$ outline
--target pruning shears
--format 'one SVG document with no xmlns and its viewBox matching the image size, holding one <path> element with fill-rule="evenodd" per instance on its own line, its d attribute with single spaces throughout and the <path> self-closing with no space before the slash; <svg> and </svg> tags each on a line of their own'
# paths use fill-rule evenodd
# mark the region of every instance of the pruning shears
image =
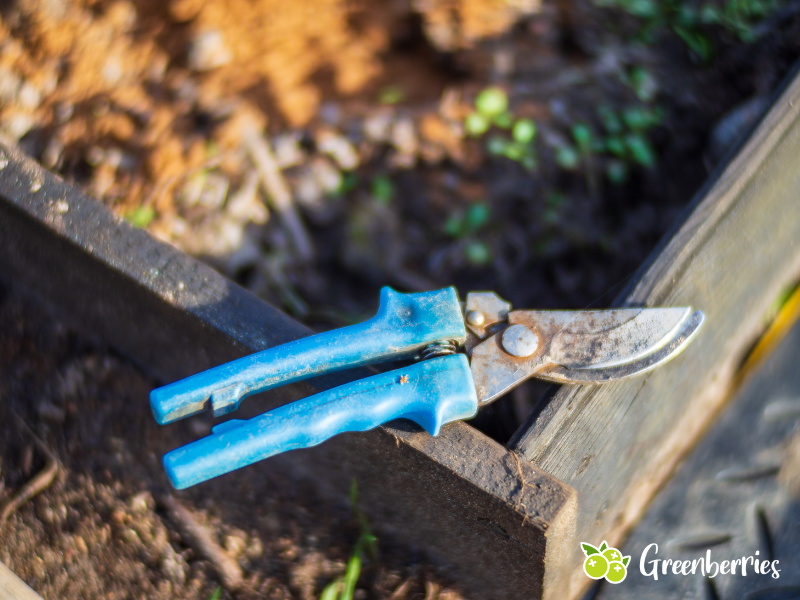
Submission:
<svg viewBox="0 0 800 600">
<path fill-rule="evenodd" d="M 245 396 L 323 374 L 386 361 L 417 359 L 415 363 L 324 391 L 245 420 L 228 420 L 212 428 L 212 434 L 165 454 L 163 462 L 173 486 L 183 489 L 285 451 L 314 446 L 342 432 L 365 431 L 398 418 L 411 419 L 435 437 L 445 423 L 474 417 L 480 407 L 490 403 L 532 376 L 557 383 L 597 384 L 645 373 L 677 355 L 693 339 L 705 319 L 703 313 L 689 308 L 628 308 L 608 310 L 567 311 L 511 310 L 511 305 L 491 292 L 472 292 L 462 305 L 454 288 L 407 294 L 383 287 L 377 314 L 366 322 L 306 337 L 238 359 L 152 391 L 149 399 L 157 423 L 165 424 L 212 409 L 216 418 L 236 410 Z"/>
</svg>

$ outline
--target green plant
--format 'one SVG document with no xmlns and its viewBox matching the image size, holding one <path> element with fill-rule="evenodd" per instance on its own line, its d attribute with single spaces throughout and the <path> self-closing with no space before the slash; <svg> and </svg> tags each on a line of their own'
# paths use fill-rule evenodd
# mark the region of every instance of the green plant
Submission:
<svg viewBox="0 0 800 600">
<path fill-rule="evenodd" d="M 491 250 L 485 242 L 475 239 L 475 235 L 488 223 L 491 215 L 489 207 L 483 202 L 474 203 L 465 211 L 457 211 L 451 214 L 446 220 L 443 228 L 445 233 L 456 240 L 461 241 L 465 259 L 471 264 L 478 266 L 486 265 L 491 261 L 492 255 Z"/>
<path fill-rule="evenodd" d="M 536 123 L 530 119 L 524 118 L 515 120 L 514 116 L 508 109 L 509 104 L 507 94 L 499 88 L 494 87 L 485 89 L 477 95 L 475 102 L 475 111 L 466 116 L 464 124 L 466 133 L 472 137 L 480 137 L 487 133 L 493 126 L 500 129 L 511 130 L 511 140 L 505 135 L 492 135 L 489 139 L 486 146 L 488 153 L 494 156 L 502 156 L 519 163 L 527 169 L 532 170 L 536 167 L 536 158 L 533 146 L 533 141 L 536 134 Z"/>
<path fill-rule="evenodd" d="M 372 559 L 377 558 L 377 538 L 371 533 L 366 515 L 358 506 L 358 489 L 357 480 L 353 479 L 350 490 L 350 497 L 351 509 L 359 527 L 359 536 L 354 549 L 347 563 L 345 574 L 327 585 L 320 596 L 320 600 L 353 600 L 357 582 L 360 575 L 364 555 Z"/>
<path fill-rule="evenodd" d="M 625 84 L 631 87 L 638 99 L 645 103 L 649 103 L 654 100 L 658 92 L 658 84 L 654 75 L 649 71 L 642 67 L 637 66 L 632 68 L 629 72 L 623 73 L 622 79 Z"/>
<path fill-rule="evenodd" d="M 638 36 L 642 42 L 652 42 L 661 31 L 673 31 L 702 62 L 709 62 L 714 55 L 714 46 L 706 31 L 709 26 L 718 26 L 737 36 L 742 43 L 749 43 L 757 39 L 755 27 L 760 21 L 769 16 L 783 4 L 782 0 L 726 0 L 722 6 L 710 3 L 706 3 L 697 8 L 682 0 L 594 0 L 598 6 L 620 9 L 634 17 L 641 19 L 642 23 Z"/>
<path fill-rule="evenodd" d="M 209 600 L 220 600 L 222 595 L 222 589 L 219 585 L 212 593 L 209 597 Z"/>
<path fill-rule="evenodd" d="M 140 206 L 130 211 L 125 215 L 125 219 L 127 220 L 136 227 L 145 228 L 152 222 L 156 215 L 155 210 L 150 206 Z"/>
<path fill-rule="evenodd" d="M 380 204 L 387 205 L 390 203 L 394 196 L 394 186 L 391 179 L 386 176 L 377 176 L 372 179 L 370 186 L 373 199 Z"/>
<path fill-rule="evenodd" d="M 379 91 L 378 98 L 379 103 L 389 105 L 400 103 L 405 99 L 405 95 L 402 89 L 393 85 L 389 85 L 384 87 Z"/>
</svg>

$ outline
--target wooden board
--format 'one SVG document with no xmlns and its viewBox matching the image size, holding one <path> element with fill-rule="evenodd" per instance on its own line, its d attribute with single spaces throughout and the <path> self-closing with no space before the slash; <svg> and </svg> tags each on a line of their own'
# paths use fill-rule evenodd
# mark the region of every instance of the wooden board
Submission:
<svg viewBox="0 0 800 600">
<path fill-rule="evenodd" d="M 567 386 L 560 389 L 543 411 L 533 416 L 508 445 L 516 452 L 578 491 L 578 541 L 619 543 L 692 445 L 698 441 L 729 395 L 739 365 L 750 347 L 764 330 L 770 307 L 800 276 L 800 77 L 796 75 L 743 148 L 711 184 L 701 193 L 691 216 L 650 262 L 623 304 L 638 306 L 693 306 L 706 312 L 707 320 L 695 342 L 673 362 L 647 375 L 605 386 Z M 582 557 L 576 544 L 571 563 L 562 568 L 572 573 L 571 597 L 576 597 L 591 581 L 579 570 Z"/>
<path fill-rule="evenodd" d="M 308 329 L 205 266 L 112 215 L 104 206 L 57 178 L 13 148 L 0 144 L 0 279 L 45 301 L 84 331 L 108 343 L 137 363 L 156 380 L 168 382 L 231 359 L 310 334 Z M 562 598 L 564 586 L 550 576 L 559 572 L 547 565 L 560 562 L 571 546 L 575 511 L 574 491 L 466 424 L 452 423 L 435 439 L 411 423 L 399 421 L 367 433 L 344 434 L 316 448 L 288 453 L 246 468 L 251 477 L 268 477 L 271 470 L 312 481 L 331 502 L 345 503 L 352 478 L 358 477 L 361 502 L 381 536 L 386 534 L 424 552 L 448 568 L 470 598 L 525 600 L 540 597 L 546 588 L 554 600 Z M 241 418 L 365 375 L 364 370 L 353 370 L 276 389 L 246 401 L 238 414 Z M 147 396 L 140 398 L 142 418 L 151 418 Z"/>
</svg>

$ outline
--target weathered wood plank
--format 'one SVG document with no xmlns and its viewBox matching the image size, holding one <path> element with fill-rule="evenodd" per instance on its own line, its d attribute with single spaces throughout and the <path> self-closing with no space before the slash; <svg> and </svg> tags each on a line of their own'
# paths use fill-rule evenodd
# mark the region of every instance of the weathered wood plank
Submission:
<svg viewBox="0 0 800 600">
<path fill-rule="evenodd" d="M 691 305 L 704 311 L 708 319 L 697 339 L 673 362 L 643 377 L 602 386 L 570 386 L 559 389 L 545 410 L 530 419 L 509 446 L 549 473 L 577 489 L 578 497 L 577 539 L 593 543 L 605 539 L 615 545 L 641 516 L 645 506 L 715 417 L 727 397 L 740 361 L 765 327 L 765 315 L 780 293 L 800 277 L 800 76 L 795 77 L 741 151 L 702 193 L 691 216 L 649 265 L 626 300 L 625 305 L 668 306 Z M 564 568 L 573 570 L 572 598 L 590 582 L 579 570 L 581 555 L 576 545 L 572 563 Z"/>
<path fill-rule="evenodd" d="M 160 381 L 170 381 L 237 357 L 310 334 L 309 330 L 200 263 L 113 216 L 104 206 L 52 175 L 13 148 L 0 144 L 0 278 L 48 302 L 80 327 L 115 347 Z M 308 478 L 331 502 L 346 502 L 351 479 L 358 476 L 363 506 L 378 529 L 422 550 L 448 567 L 470 598 L 525 600 L 540 597 L 546 587 L 554 600 L 563 598 L 563 585 L 551 577 L 558 571 L 550 566 L 571 547 L 575 510 L 574 491 L 466 424 L 452 422 L 436 439 L 409 423 L 399 421 L 366 433 L 343 434 L 316 448 L 287 453 L 247 468 L 246 476 L 259 478 L 276 469 L 284 476 Z M 364 371 L 354 370 L 279 388 L 243 403 L 243 417 L 364 375 Z M 151 419 L 148 398 L 141 397 L 142 418 Z M 225 485 L 223 479 L 206 485 Z"/>
</svg>

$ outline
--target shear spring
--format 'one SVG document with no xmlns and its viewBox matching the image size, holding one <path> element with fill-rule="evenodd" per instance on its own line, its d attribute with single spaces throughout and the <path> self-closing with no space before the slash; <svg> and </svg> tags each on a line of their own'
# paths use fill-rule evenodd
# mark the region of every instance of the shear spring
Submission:
<svg viewBox="0 0 800 600">
<path fill-rule="evenodd" d="M 431 343 L 422 350 L 418 358 L 420 360 L 425 360 L 433 358 L 455 354 L 457 351 L 457 342 L 454 340 L 444 340 Z"/>
</svg>

